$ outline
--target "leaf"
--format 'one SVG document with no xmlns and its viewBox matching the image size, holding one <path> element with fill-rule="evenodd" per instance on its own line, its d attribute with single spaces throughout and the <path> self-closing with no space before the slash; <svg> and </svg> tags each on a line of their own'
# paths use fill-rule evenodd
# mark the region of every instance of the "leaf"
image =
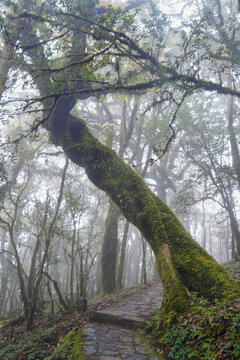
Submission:
<svg viewBox="0 0 240 360">
<path fill-rule="evenodd" d="M 202 349 L 206 349 L 209 348 L 210 344 L 211 343 L 205 342 L 203 342 L 202 345 Z"/>
</svg>

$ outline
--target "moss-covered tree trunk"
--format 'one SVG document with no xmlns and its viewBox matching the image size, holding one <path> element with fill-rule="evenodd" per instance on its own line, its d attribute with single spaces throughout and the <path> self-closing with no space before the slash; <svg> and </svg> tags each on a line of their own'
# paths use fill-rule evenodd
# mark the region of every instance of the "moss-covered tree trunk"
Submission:
<svg viewBox="0 0 240 360">
<path fill-rule="evenodd" d="M 187 289 L 196 291 L 201 295 L 211 300 L 216 299 L 222 300 L 235 296 L 239 290 L 238 285 L 214 259 L 192 239 L 191 235 L 186 231 L 177 218 L 165 203 L 153 193 L 149 189 L 141 177 L 112 150 L 101 144 L 89 131 L 84 121 L 69 114 L 66 130 L 62 135 L 60 140 L 64 150 L 72 161 L 80 166 L 84 167 L 89 178 L 96 186 L 105 191 L 120 209 L 127 219 L 139 229 L 152 248 L 156 258 L 156 266 L 164 286 L 164 296 L 162 308 L 162 313 L 168 316 L 171 320 L 188 310 L 188 300 Z"/>
<path fill-rule="evenodd" d="M 116 291 L 116 264 L 117 258 L 118 236 L 118 221 L 120 214 L 119 208 L 115 204 L 114 202 L 110 200 L 109 208 L 105 224 L 102 249 L 101 265 L 102 285 L 103 294 L 108 294 L 112 293 Z"/>
</svg>

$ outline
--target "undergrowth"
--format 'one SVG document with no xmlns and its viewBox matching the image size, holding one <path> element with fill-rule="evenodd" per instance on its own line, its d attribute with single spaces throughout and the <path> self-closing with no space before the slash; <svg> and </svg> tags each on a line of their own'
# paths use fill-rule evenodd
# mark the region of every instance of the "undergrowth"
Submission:
<svg viewBox="0 0 240 360">
<path fill-rule="evenodd" d="M 57 325 L 54 326 L 37 330 L 26 335 L 19 339 L 19 341 L 14 341 L 10 342 L 6 347 L 6 341 L 0 341 L 0 359 L 13 360 L 17 359 L 19 360 L 23 359 L 34 360 L 39 359 L 43 359 L 46 353 L 48 348 L 50 348 L 52 340 L 55 336 L 57 332 Z"/>
<path fill-rule="evenodd" d="M 26 331 L 26 326 L 24 322 L 18 323 L 16 326 L 16 322 L 6 322 L 6 324 L 1 326 L 0 333 L 0 360 L 45 360 L 56 352 L 55 351 L 62 343 L 61 339 L 73 329 L 81 328 L 83 324 L 83 316 L 76 312 L 69 314 L 62 314 L 56 315 L 54 319 L 51 319 L 43 314 L 35 319 L 35 325 L 31 332 Z"/>
<path fill-rule="evenodd" d="M 152 323 L 148 326 L 147 331 L 152 333 L 150 335 L 151 342 L 163 349 L 166 357 L 172 360 L 185 360 L 189 359 L 194 360 L 240 360 L 240 300 L 230 301 L 224 305 L 219 303 L 211 304 L 205 300 L 197 297 L 193 293 L 192 304 L 192 312 L 181 318 L 178 324 L 172 326 L 171 330 L 159 341 L 159 337 L 161 324 L 161 318 L 158 314 Z"/>
</svg>

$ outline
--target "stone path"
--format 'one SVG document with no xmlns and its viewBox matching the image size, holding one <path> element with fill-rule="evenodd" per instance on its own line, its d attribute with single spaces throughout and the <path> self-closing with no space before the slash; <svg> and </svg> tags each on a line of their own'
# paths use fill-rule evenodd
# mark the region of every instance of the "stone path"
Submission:
<svg viewBox="0 0 240 360">
<path fill-rule="evenodd" d="M 144 325 L 145 321 L 150 320 L 154 311 L 160 308 L 163 294 L 163 286 L 160 284 L 151 288 L 145 293 L 139 296 L 134 297 L 127 301 L 116 305 L 104 310 L 98 311 L 92 315 L 91 320 L 95 322 L 86 327 L 84 331 L 86 336 L 84 352 L 88 359 L 95 360 L 97 359 L 102 360 L 120 360 L 124 359 L 131 360 L 157 360 L 157 358 L 143 341 L 137 337 L 134 331 L 128 329 L 139 329 Z M 119 324 L 122 328 L 116 327 L 114 326 Z"/>
<path fill-rule="evenodd" d="M 94 312 L 92 315 L 90 320 L 94 322 L 100 322 L 119 325 L 125 327 L 123 328 L 137 329 L 145 325 L 143 324 L 152 318 L 152 313 L 156 310 L 160 309 L 162 301 L 163 292 L 163 288 L 161 284 L 160 284 L 151 288 L 145 293 L 139 296 L 133 298 L 128 301 L 121 303 L 104 310 Z"/>
<path fill-rule="evenodd" d="M 108 360 L 120 360 L 124 359 L 129 360 L 157 360 L 158 358 L 151 354 L 151 351 L 147 347 L 140 339 L 136 337 L 133 331 L 122 329 L 104 325 L 93 325 L 85 329 L 85 333 L 87 336 L 85 344 L 85 354 L 89 359 Z"/>
</svg>

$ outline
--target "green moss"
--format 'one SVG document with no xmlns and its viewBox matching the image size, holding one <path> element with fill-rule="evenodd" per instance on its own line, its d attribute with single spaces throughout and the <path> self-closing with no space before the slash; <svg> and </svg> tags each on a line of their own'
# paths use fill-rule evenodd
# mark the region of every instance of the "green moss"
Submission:
<svg viewBox="0 0 240 360">
<path fill-rule="evenodd" d="M 158 271 L 161 275 L 162 280 L 164 285 L 164 295 L 162 304 L 161 311 L 160 310 L 162 320 L 161 327 L 165 331 L 170 328 L 173 323 L 177 321 L 179 317 L 187 312 L 189 305 L 188 301 L 188 297 L 186 289 L 180 279 L 177 272 L 175 270 L 170 251 L 169 246 L 165 244 L 159 248 L 159 250 L 156 256 L 156 264 Z"/>
<path fill-rule="evenodd" d="M 180 279 L 185 287 L 191 291 L 195 291 L 212 301 L 216 299 L 224 301 L 238 296 L 239 292 L 239 285 L 227 272 L 224 268 L 220 265 L 202 248 L 193 240 L 191 236 L 184 228 L 177 218 L 171 211 L 159 198 L 155 196 L 155 200 L 158 205 L 160 210 L 165 213 L 164 220 L 164 224 L 167 235 L 167 242 L 171 251 L 173 265 L 179 275 Z"/>
<path fill-rule="evenodd" d="M 145 330 L 141 330 L 136 333 L 136 334 L 139 339 L 140 339 L 142 344 L 144 344 L 145 348 L 149 351 L 145 354 L 147 360 L 154 358 L 156 358 L 160 360 L 164 360 L 166 359 L 162 350 L 158 348 L 156 352 L 156 347 L 151 344 L 152 343 L 148 341 L 148 336 L 146 339 L 146 335 Z"/>
<path fill-rule="evenodd" d="M 83 347 L 85 342 L 85 336 L 83 332 L 84 328 L 82 328 L 76 331 L 73 330 L 68 333 L 61 341 L 61 345 L 57 348 L 54 351 L 53 355 L 45 359 L 46 360 L 56 360 L 54 359 L 63 360 L 85 360 L 88 358 L 84 355 L 83 351 Z"/>
<path fill-rule="evenodd" d="M 196 248 L 191 251 L 191 255 L 185 251 L 181 253 L 181 262 L 184 262 L 184 266 L 180 265 L 178 268 L 183 283 L 187 286 L 190 291 L 195 291 L 199 292 L 202 296 L 212 301 L 216 299 L 221 300 L 226 300 L 234 298 L 239 294 L 239 285 L 226 271 L 223 267 L 219 265 L 216 261 L 206 254 L 202 252 L 202 248 L 198 249 Z"/>
</svg>

